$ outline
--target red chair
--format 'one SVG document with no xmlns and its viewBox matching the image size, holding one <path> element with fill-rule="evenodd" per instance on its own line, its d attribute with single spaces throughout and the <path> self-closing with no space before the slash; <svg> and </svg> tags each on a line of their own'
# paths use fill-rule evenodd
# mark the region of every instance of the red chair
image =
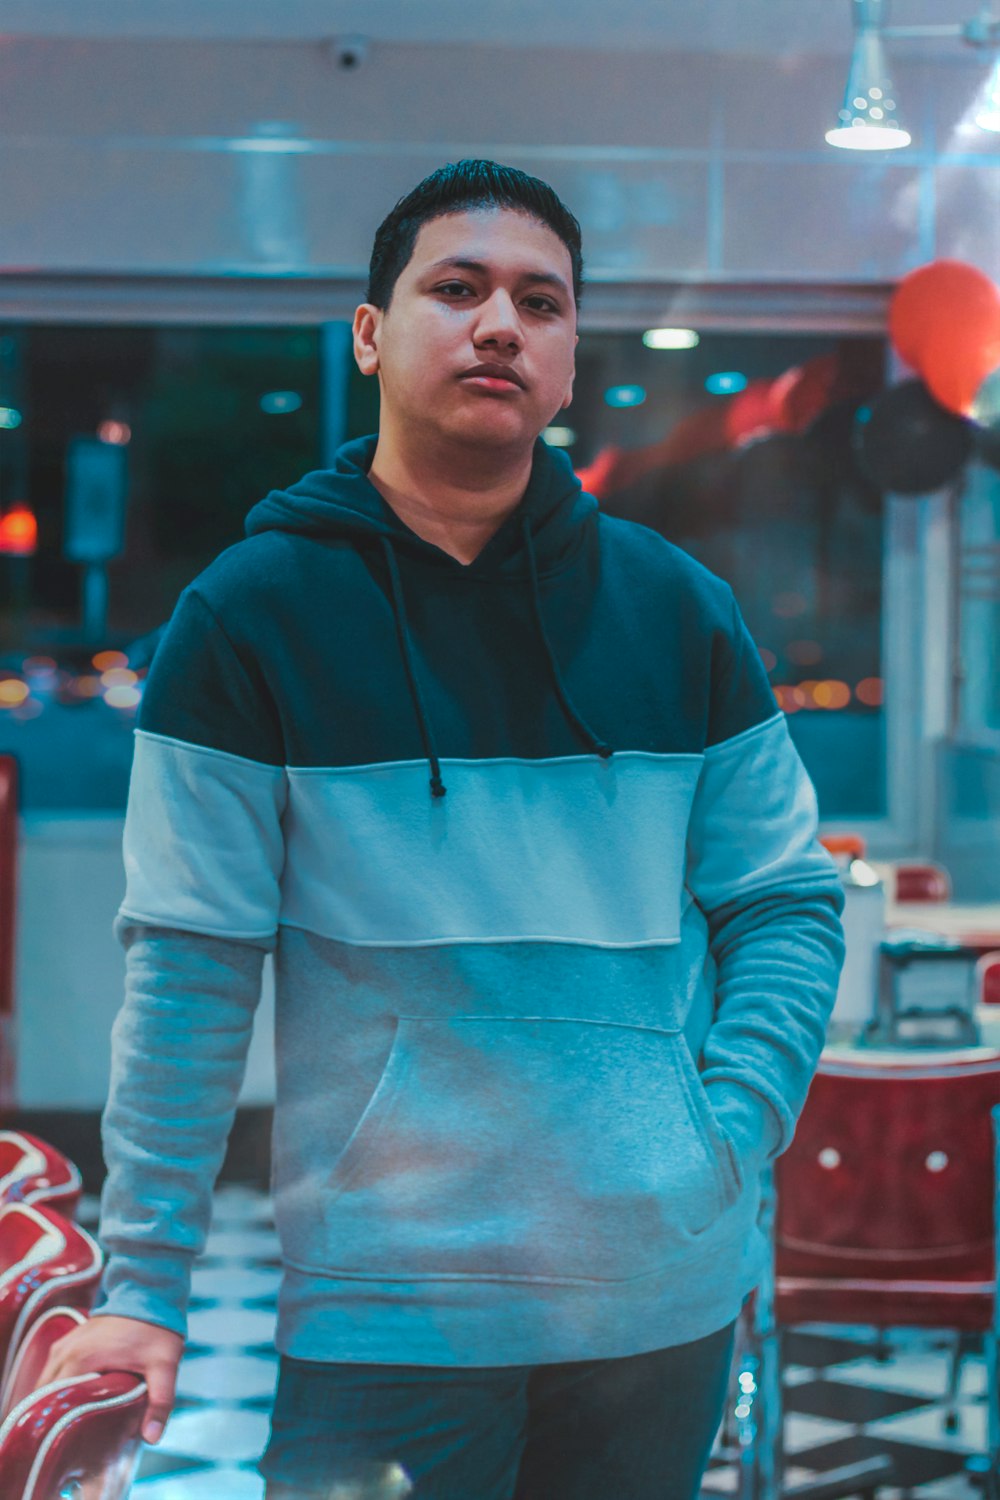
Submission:
<svg viewBox="0 0 1000 1500">
<path fill-rule="evenodd" d="M 108 1374 L 87 1374 L 50 1384 L 25 1396 L 0 1423 L 0 1473 L 3 1477 L 3 1500 L 51 1500 L 58 1495 L 72 1493 L 98 1500 L 121 1500 L 130 1490 L 141 1448 L 140 1432 L 146 1406 L 146 1385 L 134 1375 L 116 1371 Z"/>
<path fill-rule="evenodd" d="M 773 1198 L 763 1218 L 773 1237 L 774 1261 L 754 1301 L 740 1381 L 746 1493 L 769 1498 L 782 1493 L 781 1329 L 801 1322 L 947 1329 L 983 1335 L 988 1376 L 989 1472 L 994 1485 L 1000 1460 L 1000 1413 L 998 1409 L 994 1110 L 1000 1103 L 1000 1056 L 984 1059 L 978 1048 L 898 1061 L 864 1051 L 835 1060 L 826 1054 L 814 1079 L 792 1145 L 775 1166 Z M 841 1494 L 869 1493 L 887 1478 L 887 1460 L 869 1465 L 867 1474 L 845 1474 Z M 824 1475 L 815 1490 L 835 1494 L 836 1475 Z M 957 1359 L 951 1384 L 957 1390 Z"/>
<path fill-rule="evenodd" d="M 978 960 L 977 967 L 980 1003 L 985 1005 L 1000 1004 L 1000 951 L 994 950 L 982 955 Z"/>
<path fill-rule="evenodd" d="M 32 1324 L 14 1352 L 6 1383 L 0 1394 L 0 1420 L 4 1419 L 14 1407 L 39 1387 L 42 1373 L 53 1345 L 59 1339 L 87 1321 L 87 1315 L 81 1309 L 65 1306 L 55 1306 L 40 1315 Z"/>
<path fill-rule="evenodd" d="M 73 1162 L 45 1141 L 23 1132 L 0 1129 L 0 1204 L 14 1201 L 55 1206 L 67 1218 L 75 1217 L 82 1189 L 81 1174 Z"/>
<path fill-rule="evenodd" d="M 946 902 L 951 899 L 952 885 L 948 871 L 942 866 L 932 863 L 900 863 L 895 866 L 895 901 L 900 902 Z"/>
<path fill-rule="evenodd" d="M 72 1493 L 98 1500 L 123 1500 L 130 1488 L 141 1452 L 141 1428 L 147 1405 L 147 1386 L 136 1374 L 125 1372 L 81 1375 L 37 1387 L 54 1342 L 84 1322 L 100 1276 L 101 1254 L 95 1242 L 83 1231 L 52 1209 L 21 1203 L 0 1208 L 0 1355 L 4 1373 L 0 1388 L 0 1471 L 3 1500 L 51 1500 L 54 1495 Z"/>
<path fill-rule="evenodd" d="M 58 1304 L 89 1310 L 98 1287 L 103 1264 L 99 1246 L 85 1231 L 49 1207 L 16 1202 L 0 1207 L 0 1393 L 6 1387 L 18 1348 L 34 1321 L 47 1309 Z"/>
</svg>

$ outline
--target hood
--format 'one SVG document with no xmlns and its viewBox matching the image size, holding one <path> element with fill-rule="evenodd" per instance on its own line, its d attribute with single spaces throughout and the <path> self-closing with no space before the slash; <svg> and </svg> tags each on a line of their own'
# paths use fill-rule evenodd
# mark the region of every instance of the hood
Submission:
<svg viewBox="0 0 1000 1500">
<path fill-rule="evenodd" d="M 421 687 L 398 563 L 397 553 L 414 557 L 471 577 L 495 574 L 525 581 L 554 691 L 563 711 L 591 752 L 606 759 L 614 752 L 583 719 L 570 697 L 544 623 L 538 569 L 549 571 L 572 556 L 583 543 L 597 516 L 597 500 L 584 492 L 565 454 L 536 439 L 529 482 L 521 501 L 470 565 L 465 564 L 413 532 L 395 513 L 367 477 L 378 439 L 375 433 L 352 441 L 338 449 L 332 469 L 311 471 L 289 489 L 272 491 L 248 513 L 245 530 L 248 536 L 271 530 L 323 537 L 341 537 L 380 549 L 384 556 L 400 648 L 412 704 L 430 770 L 430 793 L 435 799 L 446 795 L 434 731 Z"/>
<path fill-rule="evenodd" d="M 248 536 L 271 530 L 378 543 L 382 537 L 390 540 L 394 551 L 466 573 L 500 572 L 512 576 L 527 576 L 529 571 L 524 542 L 525 524 L 529 528 L 536 564 L 546 571 L 573 554 L 582 543 L 588 526 L 596 523 L 597 501 L 584 492 L 566 454 L 547 445 L 540 437 L 535 442 L 530 480 L 521 501 L 470 565 L 466 565 L 413 532 L 395 513 L 367 476 L 377 443 L 377 433 L 349 441 L 336 452 L 332 468 L 311 471 L 288 489 L 273 489 L 247 516 L 245 529 Z"/>
</svg>

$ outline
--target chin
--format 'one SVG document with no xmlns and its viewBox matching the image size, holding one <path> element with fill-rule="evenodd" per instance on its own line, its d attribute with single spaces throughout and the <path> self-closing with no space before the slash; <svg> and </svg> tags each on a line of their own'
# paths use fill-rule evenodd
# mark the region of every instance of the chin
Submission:
<svg viewBox="0 0 1000 1500">
<path fill-rule="evenodd" d="M 501 420 L 484 420 L 489 414 L 479 414 L 478 420 L 455 422 L 445 429 L 447 437 L 452 440 L 480 447 L 503 449 L 531 447 L 537 435 L 535 429 L 522 421 L 516 422 L 502 420 L 504 414 L 496 413 Z"/>
</svg>

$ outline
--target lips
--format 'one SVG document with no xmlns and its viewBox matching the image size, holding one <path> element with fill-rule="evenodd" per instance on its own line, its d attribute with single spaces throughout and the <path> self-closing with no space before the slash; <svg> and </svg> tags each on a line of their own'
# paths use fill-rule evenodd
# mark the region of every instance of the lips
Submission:
<svg viewBox="0 0 1000 1500">
<path fill-rule="evenodd" d="M 469 369 L 462 373 L 459 379 L 474 379 L 483 381 L 484 385 L 488 382 L 496 382 L 525 389 L 525 382 L 518 372 L 511 367 L 496 363 L 483 363 Z"/>
</svg>

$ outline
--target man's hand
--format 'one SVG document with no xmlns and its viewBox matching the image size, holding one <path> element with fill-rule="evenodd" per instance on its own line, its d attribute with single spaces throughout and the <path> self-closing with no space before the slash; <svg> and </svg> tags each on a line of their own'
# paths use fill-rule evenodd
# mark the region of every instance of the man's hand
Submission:
<svg viewBox="0 0 1000 1500">
<path fill-rule="evenodd" d="M 184 1346 L 181 1336 L 158 1325 L 131 1318 L 108 1314 L 92 1318 L 54 1343 L 39 1381 L 39 1386 L 84 1373 L 132 1372 L 144 1379 L 149 1393 L 148 1405 L 142 1428 L 142 1438 L 148 1443 L 158 1442 L 173 1406 L 177 1371 Z"/>
</svg>

